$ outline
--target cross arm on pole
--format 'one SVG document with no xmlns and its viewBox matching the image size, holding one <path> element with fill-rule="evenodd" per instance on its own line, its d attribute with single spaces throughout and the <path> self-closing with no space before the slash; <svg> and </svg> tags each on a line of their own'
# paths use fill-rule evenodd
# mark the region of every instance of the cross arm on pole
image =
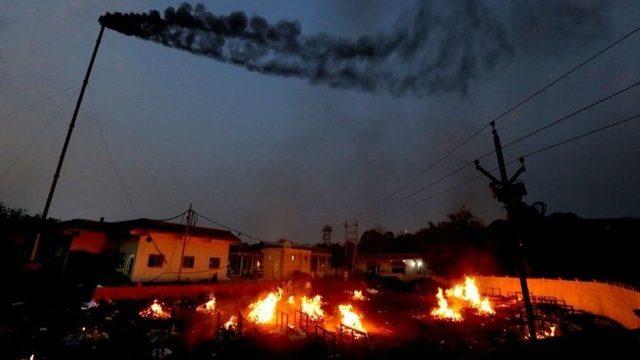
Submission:
<svg viewBox="0 0 640 360">
<path fill-rule="evenodd" d="M 498 184 L 500 183 L 500 181 L 488 171 L 481 166 L 479 161 L 477 158 L 474 162 L 475 166 L 475 168 L 479 171 L 484 175 L 490 179 L 493 183 Z"/>
</svg>

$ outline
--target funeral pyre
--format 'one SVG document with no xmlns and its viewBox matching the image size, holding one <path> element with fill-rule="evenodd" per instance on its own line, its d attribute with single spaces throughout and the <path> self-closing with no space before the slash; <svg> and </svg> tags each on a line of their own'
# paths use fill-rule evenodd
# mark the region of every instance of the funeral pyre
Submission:
<svg viewBox="0 0 640 360">
<path fill-rule="evenodd" d="M 134 354 L 139 358 L 178 356 L 202 351 L 221 355 L 221 349 L 229 349 L 231 344 L 252 343 L 235 349 L 242 354 L 250 348 L 277 354 L 300 350 L 310 344 L 318 344 L 326 352 L 359 349 L 391 349 L 415 346 L 437 352 L 488 351 L 508 343 L 527 343 L 524 316 L 518 297 L 482 295 L 481 286 L 473 277 L 465 277 L 446 286 L 426 282 L 413 289 L 397 289 L 382 283 L 346 282 L 336 279 L 314 279 L 311 286 L 296 284 L 255 291 L 248 287 L 246 291 L 210 294 L 202 298 L 160 298 L 149 301 L 91 302 L 85 305 L 69 326 L 54 330 L 52 325 L 41 325 L 37 339 L 56 335 L 61 340 L 50 342 L 54 348 L 28 347 L 29 353 L 37 359 L 48 352 L 90 354 L 98 349 L 115 355 L 137 343 Z M 554 303 L 548 299 L 539 299 L 537 310 L 538 339 L 551 339 L 577 332 L 588 325 L 583 314 L 574 312 L 560 302 Z"/>
</svg>

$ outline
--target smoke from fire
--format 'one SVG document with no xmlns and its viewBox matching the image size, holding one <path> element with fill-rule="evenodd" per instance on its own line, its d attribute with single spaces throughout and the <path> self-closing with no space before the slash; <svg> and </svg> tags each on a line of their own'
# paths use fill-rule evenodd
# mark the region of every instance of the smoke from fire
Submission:
<svg viewBox="0 0 640 360">
<path fill-rule="evenodd" d="M 216 15 L 206 10 L 204 6 L 184 4 L 177 8 L 169 7 L 162 14 L 155 10 L 144 13 L 107 13 L 99 19 L 106 27 L 130 36 L 134 36 L 238 66 L 264 74 L 305 79 L 313 84 L 325 84 L 333 87 L 355 89 L 370 92 L 385 91 L 395 95 L 455 92 L 463 94 L 467 92 L 470 82 L 487 72 L 493 71 L 501 59 L 510 57 L 521 46 L 530 46 L 536 36 L 547 36 L 546 32 L 562 33 L 565 40 L 586 35 L 580 27 L 588 27 L 601 20 L 601 5 L 596 3 L 571 2 L 562 7 L 548 4 L 539 6 L 527 1 L 504 2 L 499 9 L 481 1 L 469 0 L 458 2 L 419 2 L 415 12 L 407 19 L 400 19 L 396 28 L 386 33 L 360 36 L 356 39 L 341 38 L 322 33 L 309 36 L 302 34 L 300 22 L 287 20 L 271 23 L 259 16 L 248 17 L 244 12 L 235 12 L 228 15 Z M 544 28 L 533 28 L 538 24 L 548 23 Z M 577 13 L 581 19 L 571 18 Z"/>
</svg>

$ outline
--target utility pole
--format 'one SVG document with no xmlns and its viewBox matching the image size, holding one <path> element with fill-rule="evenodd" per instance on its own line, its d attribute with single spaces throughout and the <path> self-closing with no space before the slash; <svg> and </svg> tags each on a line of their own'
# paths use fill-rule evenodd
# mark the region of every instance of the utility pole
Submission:
<svg viewBox="0 0 640 360">
<path fill-rule="evenodd" d="M 355 224 L 355 232 L 354 245 L 352 263 L 352 270 L 351 268 L 352 274 L 355 270 L 356 260 L 357 252 L 357 248 L 359 237 L 359 231 L 358 222 L 356 219 Z"/>
<path fill-rule="evenodd" d="M 180 281 L 181 279 L 183 265 L 185 249 L 188 241 L 190 227 L 192 222 L 193 216 L 192 204 L 190 204 L 186 216 L 187 224 L 186 222 L 185 234 L 183 239 L 182 244 L 181 256 L 179 260 L 179 269 L 178 274 L 177 281 Z"/>
<path fill-rule="evenodd" d="M 104 32 L 105 26 L 101 23 L 100 29 L 82 85 L 69 126 L 53 178 L 52 182 L 45 204 L 41 217 L 41 223 L 38 230 L 30 256 L 30 262 L 34 263 L 37 257 L 38 249 L 41 239 L 43 231 L 45 227 L 48 214 L 52 200 L 66 155 L 67 150 L 83 98 L 94 63 L 101 40 Z"/>
<path fill-rule="evenodd" d="M 495 122 L 492 121 L 491 124 L 494 144 L 499 168 L 500 178 L 496 178 L 488 171 L 480 166 L 479 159 L 475 160 L 475 168 L 491 180 L 490 187 L 494 196 L 499 202 L 503 203 L 507 213 L 507 219 L 511 226 L 516 244 L 518 274 L 520 282 L 526 314 L 530 340 L 535 341 L 536 337 L 534 313 L 527 282 L 526 271 L 524 260 L 524 243 L 519 231 L 526 220 L 527 212 L 527 205 L 522 201 L 522 197 L 526 194 L 526 189 L 524 185 L 521 181 L 517 181 L 519 176 L 526 171 L 523 158 L 519 159 L 521 164 L 520 168 L 509 178 L 507 172 L 499 136 L 495 127 Z"/>
<path fill-rule="evenodd" d="M 345 228 L 345 241 L 344 245 L 345 249 L 345 262 L 344 260 L 345 270 L 349 269 L 348 268 L 348 261 L 351 260 L 350 268 L 352 273 L 354 272 L 355 268 L 355 264 L 357 253 L 357 245 L 359 237 L 359 226 L 357 221 L 353 224 L 355 230 L 351 230 L 349 223 L 345 220 L 344 226 Z M 348 251 L 351 244 L 353 244 L 353 250 L 351 254 Z"/>
</svg>

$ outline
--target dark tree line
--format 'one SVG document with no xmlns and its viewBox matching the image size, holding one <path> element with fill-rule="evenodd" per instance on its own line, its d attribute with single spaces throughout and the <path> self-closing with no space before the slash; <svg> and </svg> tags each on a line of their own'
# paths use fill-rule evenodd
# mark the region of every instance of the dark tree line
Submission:
<svg viewBox="0 0 640 360">
<path fill-rule="evenodd" d="M 640 240 L 640 219 L 627 218 L 615 219 L 583 219 L 574 214 L 555 213 L 539 219 L 520 230 L 520 234 L 527 245 L 526 262 L 529 273 L 534 276 L 592 279 L 623 282 L 634 285 L 640 285 L 640 273 L 637 269 L 638 247 Z M 402 233 L 398 235 L 380 228 L 366 231 L 360 239 L 359 254 L 415 252 L 424 256 L 433 272 L 440 275 L 457 276 L 472 272 L 501 275 L 514 275 L 516 271 L 515 243 L 509 225 L 503 220 L 497 220 L 487 225 L 475 217 L 472 212 L 464 208 L 450 214 L 441 222 L 433 223 L 414 233 Z"/>
</svg>

